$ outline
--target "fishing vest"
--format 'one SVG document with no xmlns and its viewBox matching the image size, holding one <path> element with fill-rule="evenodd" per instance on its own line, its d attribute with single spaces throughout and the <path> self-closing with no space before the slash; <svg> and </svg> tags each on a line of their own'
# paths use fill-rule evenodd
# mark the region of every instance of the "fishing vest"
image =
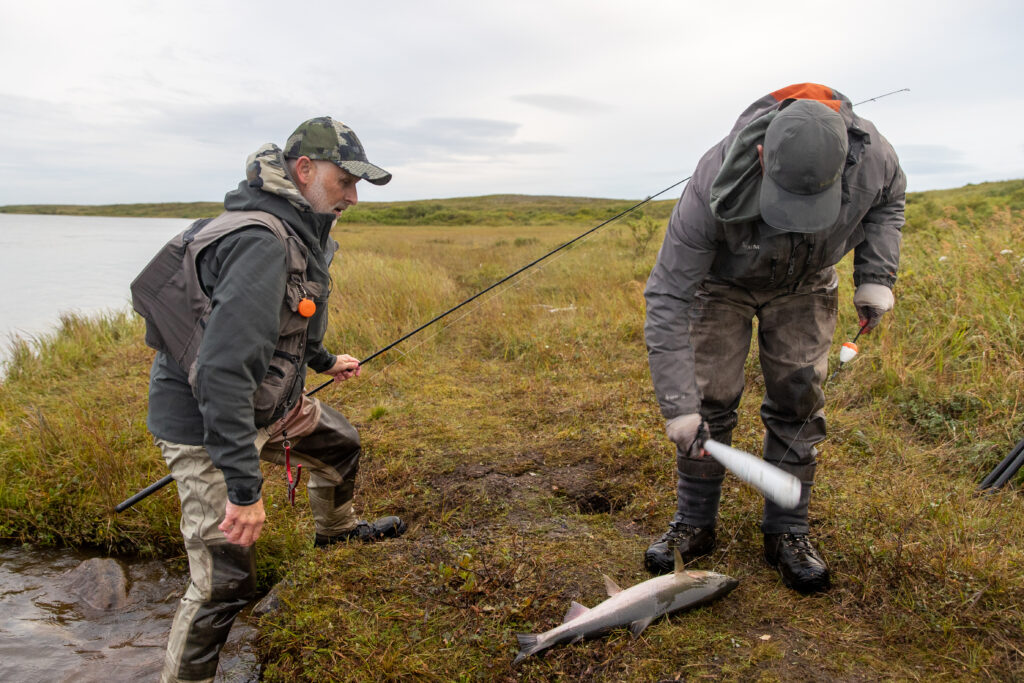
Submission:
<svg viewBox="0 0 1024 683">
<path fill-rule="evenodd" d="M 257 427 L 269 425 L 287 413 L 298 399 L 297 382 L 301 381 L 301 366 L 305 351 L 309 318 L 300 314 L 300 304 L 305 300 L 301 310 L 311 315 L 307 308 L 311 299 L 322 295 L 323 285 L 306 277 L 308 252 L 304 243 L 285 222 L 269 213 L 258 211 L 228 211 L 215 218 L 198 220 L 168 242 L 134 280 L 131 285 L 133 307 L 146 321 L 145 341 L 147 345 L 172 357 L 187 374 L 194 394 L 199 350 L 213 303 L 200 282 L 198 261 L 205 248 L 233 232 L 256 225 L 268 228 L 286 248 L 287 278 L 285 298 L 281 305 L 279 334 L 270 365 L 254 396 L 254 418 Z"/>
</svg>

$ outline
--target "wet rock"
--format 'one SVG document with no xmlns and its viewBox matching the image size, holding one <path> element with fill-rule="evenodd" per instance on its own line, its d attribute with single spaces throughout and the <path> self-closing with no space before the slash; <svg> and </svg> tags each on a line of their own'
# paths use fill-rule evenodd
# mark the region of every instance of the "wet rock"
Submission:
<svg viewBox="0 0 1024 683">
<path fill-rule="evenodd" d="M 254 617 L 258 618 L 274 612 L 281 608 L 282 602 L 280 595 L 281 591 L 291 587 L 295 584 L 291 578 L 285 578 L 274 585 L 268 593 L 254 605 L 250 613 Z"/>
<path fill-rule="evenodd" d="M 126 606 L 128 590 L 126 576 L 119 562 L 109 558 L 93 558 L 83 562 L 65 574 L 64 581 L 64 588 L 85 604 L 95 610 L 104 611 L 114 610 Z"/>
</svg>

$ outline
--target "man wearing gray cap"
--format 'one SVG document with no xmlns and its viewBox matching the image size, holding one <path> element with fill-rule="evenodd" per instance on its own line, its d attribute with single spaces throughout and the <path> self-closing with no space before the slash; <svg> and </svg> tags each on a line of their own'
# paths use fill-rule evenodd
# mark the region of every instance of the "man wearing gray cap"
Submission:
<svg viewBox="0 0 1024 683">
<path fill-rule="evenodd" d="M 368 161 L 362 144 L 350 128 L 326 116 L 305 121 L 288 139 L 284 150 L 267 143 L 247 159 L 245 180 L 225 196 L 223 215 L 197 221 L 167 244 L 132 284 L 133 305 L 146 319 L 146 342 L 157 350 L 151 370 L 148 425 L 175 479 L 181 501 L 181 523 L 192 579 L 175 615 L 166 655 L 162 681 L 211 681 L 215 676 L 220 652 L 237 613 L 256 595 L 253 546 L 265 524 L 260 458 L 288 466 L 289 483 L 301 466 L 309 474 L 307 489 L 316 531 L 313 544 L 324 547 L 340 542 L 372 542 L 401 535 L 407 526 L 394 515 L 369 522 L 358 519 L 352 505 L 360 455 L 359 434 L 341 413 L 303 394 L 307 366 L 341 381 L 360 375 L 359 363 L 353 356 L 332 354 L 324 348 L 331 284 L 329 269 L 337 244 L 329 234 L 340 213 L 357 202 L 357 182 L 386 184 L 392 175 Z"/>
<path fill-rule="evenodd" d="M 668 530 L 645 553 L 644 564 L 653 574 L 671 572 L 676 548 L 686 561 L 709 554 L 716 545 L 715 527 L 725 469 L 701 450 L 707 437 L 730 445 L 745 382 L 744 369 L 756 317 L 759 360 L 766 389 L 760 412 L 765 429 L 763 458 L 796 476 L 803 483 L 799 506 L 789 511 L 766 499 L 762 523 L 765 559 L 778 570 L 786 586 L 807 594 L 830 588 L 829 567 L 809 538 L 808 507 L 818 445 L 826 436 L 822 385 L 837 317 L 837 261 L 854 250 L 854 303 L 866 333 L 892 308 L 904 213 L 905 178 L 893 149 L 871 123 L 854 114 L 848 98 L 825 86 L 803 82 L 757 99 L 739 118 L 730 134 L 703 156 L 672 214 L 664 242 L 646 286 L 647 313 L 645 331 L 651 374 L 669 439 L 676 444 L 677 508 Z"/>
</svg>

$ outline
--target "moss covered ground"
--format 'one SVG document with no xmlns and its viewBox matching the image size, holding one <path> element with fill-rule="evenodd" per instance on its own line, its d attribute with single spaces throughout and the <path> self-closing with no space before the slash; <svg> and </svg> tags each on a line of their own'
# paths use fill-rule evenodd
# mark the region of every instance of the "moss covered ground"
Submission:
<svg viewBox="0 0 1024 683">
<path fill-rule="evenodd" d="M 1023 437 L 1024 331 L 1024 181 L 910 195 L 895 310 L 827 389 L 830 436 L 822 446 L 811 516 L 813 530 L 834 570 L 835 587 L 825 595 L 804 598 L 786 589 L 761 558 L 761 498 L 742 483 L 727 477 L 716 553 L 695 566 L 733 575 L 741 585 L 718 603 L 657 621 L 636 641 L 623 629 L 601 639 L 553 649 L 512 669 L 517 632 L 544 631 L 558 624 L 571 599 L 591 606 L 604 598 L 601 572 L 626 587 L 642 580 L 641 551 L 664 529 L 673 507 L 673 457 L 651 389 L 643 341 L 643 286 L 661 235 L 644 236 L 652 218 L 662 227 L 670 202 L 649 207 L 647 218 L 611 225 L 366 365 L 362 376 L 317 394 L 350 417 L 363 434 L 364 455 L 357 500 L 362 515 L 399 514 L 410 523 L 405 537 L 385 544 L 314 550 L 307 506 L 287 507 L 283 471 L 265 464 L 268 523 L 258 548 L 262 587 L 288 577 L 280 593 L 285 607 L 262 618 L 259 648 L 265 680 L 691 680 L 1020 680 L 1024 675 L 1024 518 L 1019 476 L 999 494 L 978 495 L 977 483 Z M 147 373 L 152 352 L 143 345 L 141 323 L 126 312 L 99 318 L 66 317 L 58 333 L 16 344 L 0 390 L 0 537 L 17 542 L 80 546 L 182 560 L 173 486 L 117 516 L 111 506 L 167 472 L 145 429 Z M 557 198 L 477 198 L 444 204 L 479 220 L 440 220 L 441 211 L 409 203 L 389 204 L 386 222 L 353 213 L 334 228 L 341 250 L 335 264 L 329 347 L 363 358 L 450 306 L 602 220 L 610 206 Z M 754 345 L 735 446 L 759 451 L 761 386 Z M 840 265 L 842 288 L 836 347 L 856 332 L 849 257 Z"/>
</svg>

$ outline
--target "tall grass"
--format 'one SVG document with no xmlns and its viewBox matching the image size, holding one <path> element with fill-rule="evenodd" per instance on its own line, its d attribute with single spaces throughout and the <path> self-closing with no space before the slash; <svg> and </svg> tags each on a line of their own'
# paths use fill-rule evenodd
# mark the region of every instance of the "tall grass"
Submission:
<svg viewBox="0 0 1024 683">
<path fill-rule="evenodd" d="M 700 565 L 739 577 L 741 587 L 718 604 L 659 622 L 635 642 L 623 631 L 594 642 L 557 648 L 513 671 L 514 633 L 555 627 L 571 599 L 592 605 L 603 598 L 601 571 L 625 586 L 644 579 L 640 554 L 670 519 L 674 495 L 672 455 L 650 387 L 643 342 L 643 286 L 655 254 L 641 244 L 644 224 L 612 225 L 476 301 L 369 365 L 360 378 L 327 389 L 319 396 L 343 410 L 362 431 L 365 456 L 356 500 L 363 515 L 401 514 L 411 525 L 405 538 L 384 544 L 313 551 L 308 510 L 285 506 L 282 471 L 265 467 L 269 521 L 259 549 L 263 585 L 288 573 L 287 610 L 262 618 L 265 680 L 561 680 L 654 680 L 713 677 L 765 680 L 1012 680 L 1024 677 L 1024 518 L 1017 479 L 998 495 L 977 495 L 976 484 L 1022 436 L 1024 181 L 911 195 L 895 309 L 827 389 L 830 437 L 823 445 L 811 511 L 813 529 L 833 567 L 835 586 L 829 594 L 806 599 L 787 590 L 760 558 L 760 497 L 730 477 L 726 482 L 716 553 Z M 0 390 L 0 537 L 107 548 L 113 551 L 179 555 L 176 499 L 167 490 L 117 517 L 111 505 L 166 472 L 144 426 L 148 362 L 138 320 L 122 315 L 98 319 L 67 318 L 58 333 L 17 347 Z M 592 225 L 579 201 L 544 198 L 539 209 L 577 220 L 386 226 L 371 220 L 339 223 L 334 234 L 343 247 L 333 270 L 329 347 L 363 357 Z M 761 392 L 754 348 L 735 445 L 759 452 Z M 849 259 L 840 265 L 843 284 L 837 344 L 856 333 Z M 516 202 L 506 197 L 471 200 L 448 207 L 494 217 Z"/>
</svg>

